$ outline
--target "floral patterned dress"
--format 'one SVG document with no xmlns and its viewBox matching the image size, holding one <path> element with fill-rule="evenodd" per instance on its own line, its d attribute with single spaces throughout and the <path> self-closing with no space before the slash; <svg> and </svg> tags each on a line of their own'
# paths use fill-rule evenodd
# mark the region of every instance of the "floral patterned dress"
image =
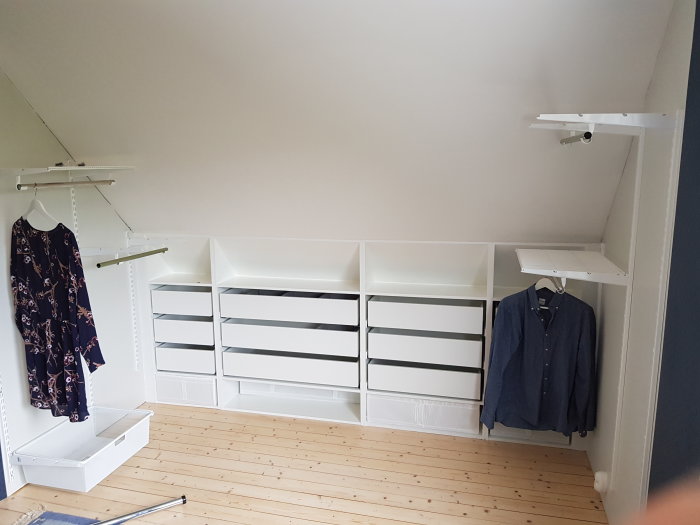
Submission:
<svg viewBox="0 0 700 525">
<path fill-rule="evenodd" d="M 11 245 L 11 284 L 16 312 L 16 323 L 25 347 L 31 405 L 50 410 L 54 416 L 68 416 L 71 422 L 84 421 L 88 416 L 84 375 L 80 360 L 82 354 L 90 372 L 104 364 L 91 311 L 78 245 L 74 233 L 61 223 L 48 232 L 34 229 L 23 217 L 13 223 Z"/>
</svg>

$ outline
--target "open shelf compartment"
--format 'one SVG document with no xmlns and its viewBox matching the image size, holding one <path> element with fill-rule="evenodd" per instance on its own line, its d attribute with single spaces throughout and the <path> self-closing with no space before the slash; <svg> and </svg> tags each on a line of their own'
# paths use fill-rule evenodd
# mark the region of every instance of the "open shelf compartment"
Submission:
<svg viewBox="0 0 700 525">
<path fill-rule="evenodd" d="M 361 419 L 360 412 L 360 393 L 346 389 L 318 388 L 310 385 L 306 386 L 293 383 L 254 381 L 243 379 L 226 378 L 220 381 L 219 390 L 223 401 L 219 408 L 244 412 L 261 413 L 278 416 L 307 418 L 318 420 L 360 424 Z"/>
<path fill-rule="evenodd" d="M 373 241 L 366 244 L 366 270 L 367 274 L 366 293 L 373 295 L 467 299 L 485 299 L 487 295 L 488 253 L 488 244 L 475 244 Z"/>
<path fill-rule="evenodd" d="M 359 243 L 350 241 L 295 240 L 283 239 L 223 239 L 215 240 L 215 264 L 218 283 L 219 287 L 299 291 L 304 292 L 359 293 L 360 268 L 359 261 Z"/>
<path fill-rule="evenodd" d="M 150 283 L 154 285 L 162 284 L 200 286 L 211 285 L 210 240 L 204 237 L 172 238 L 158 238 L 148 239 L 149 242 L 156 242 L 160 245 L 167 247 L 168 251 L 160 255 L 143 259 L 141 266 Z"/>
</svg>

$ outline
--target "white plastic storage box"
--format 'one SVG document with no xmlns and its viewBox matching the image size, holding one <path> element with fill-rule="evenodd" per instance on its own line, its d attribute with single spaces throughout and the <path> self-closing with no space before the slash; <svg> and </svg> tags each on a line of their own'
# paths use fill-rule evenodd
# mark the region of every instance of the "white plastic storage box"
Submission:
<svg viewBox="0 0 700 525">
<path fill-rule="evenodd" d="M 441 433 L 461 435 L 476 435 L 480 433 L 480 407 L 478 403 L 443 401 L 425 398 L 409 397 L 367 393 L 367 421 L 372 424 L 397 428 L 406 428 L 426 430 L 435 430 Z"/>
<path fill-rule="evenodd" d="M 131 410 L 96 407 L 91 407 L 89 420 L 78 423 L 72 423 L 67 420 L 15 451 L 11 457 L 12 463 L 21 466 L 28 483 L 75 491 L 87 492 L 115 470 L 149 442 L 149 420 L 154 412 L 147 410 Z"/>
</svg>

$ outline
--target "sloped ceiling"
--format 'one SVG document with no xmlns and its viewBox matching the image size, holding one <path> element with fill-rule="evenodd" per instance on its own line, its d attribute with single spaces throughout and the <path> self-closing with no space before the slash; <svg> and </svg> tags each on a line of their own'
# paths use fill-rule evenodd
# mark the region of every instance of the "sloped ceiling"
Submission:
<svg viewBox="0 0 700 525">
<path fill-rule="evenodd" d="M 629 138 L 600 135 L 588 146 L 560 147 L 557 132 L 528 130 L 527 125 L 539 113 L 641 111 L 673 1 L 669 0 L 439 0 L 199 0 L 63 0 L 0 0 L 0 66 L 77 160 L 92 163 L 132 162 L 138 168 L 105 192 L 135 230 L 237 235 L 364 239 L 599 241 L 629 148 Z"/>
</svg>

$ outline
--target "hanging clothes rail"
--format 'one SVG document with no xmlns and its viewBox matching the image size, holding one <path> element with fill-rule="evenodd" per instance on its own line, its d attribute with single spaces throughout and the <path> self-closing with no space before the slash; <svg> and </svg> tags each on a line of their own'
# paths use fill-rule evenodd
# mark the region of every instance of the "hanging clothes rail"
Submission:
<svg viewBox="0 0 700 525">
<path fill-rule="evenodd" d="M 53 166 L 38 168 L 0 168 L 0 176 L 11 175 L 16 177 L 16 186 L 18 191 L 30 189 L 41 189 L 70 188 L 85 186 L 94 188 L 100 195 L 129 231 L 133 231 L 131 227 L 121 216 L 100 188 L 100 186 L 113 185 L 116 181 L 112 179 L 104 180 L 95 180 L 91 176 L 116 172 L 135 170 L 135 166 L 87 166 L 83 163 L 77 163 L 71 155 L 70 165 L 59 163 Z M 52 182 L 40 182 L 22 183 L 22 177 L 31 176 L 56 175 L 67 174 L 68 180 Z M 88 180 L 72 181 L 74 175 Z"/>
<path fill-rule="evenodd" d="M 111 185 L 115 183 L 116 181 L 112 179 L 105 180 L 87 181 L 59 182 L 35 183 L 20 183 L 18 176 L 17 190 L 37 189 L 46 188 L 58 188 L 82 186 L 96 186 Z"/>
<path fill-rule="evenodd" d="M 168 250 L 167 246 L 162 248 L 158 249 L 140 253 L 98 263 L 96 264 L 97 268 L 102 268 L 108 266 L 121 264 L 121 263 L 158 254 L 167 252 Z"/>
<path fill-rule="evenodd" d="M 81 186 L 96 186 L 111 185 L 117 182 L 113 179 L 101 180 L 94 180 L 90 178 L 90 174 L 109 173 L 118 171 L 133 170 L 134 166 L 88 166 L 82 165 L 59 165 L 42 168 L 24 168 L 17 170 L 0 170 L 3 172 L 13 172 L 16 176 L 16 185 L 19 191 L 34 188 L 57 188 Z M 88 181 L 72 181 L 42 182 L 22 183 L 22 176 L 51 175 L 60 175 L 62 172 L 70 176 L 75 175 L 88 178 Z"/>
</svg>

